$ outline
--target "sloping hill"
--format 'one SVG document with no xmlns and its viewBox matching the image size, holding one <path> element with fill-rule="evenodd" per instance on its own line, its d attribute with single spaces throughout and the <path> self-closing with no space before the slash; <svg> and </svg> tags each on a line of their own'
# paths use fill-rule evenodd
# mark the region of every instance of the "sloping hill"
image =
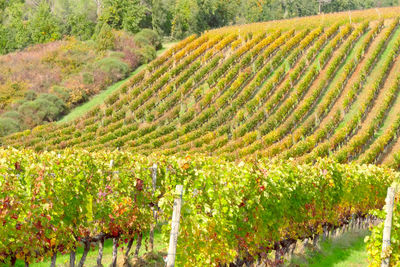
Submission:
<svg viewBox="0 0 400 267">
<path fill-rule="evenodd" d="M 397 136 L 400 124 L 400 100 L 398 96 L 400 80 L 400 29 L 399 20 L 400 8 L 391 8 L 342 13 L 224 28 L 207 32 L 198 37 L 190 36 L 149 64 L 147 68 L 136 75 L 124 86 L 80 119 L 65 124 L 51 124 L 3 138 L 1 144 L 17 147 L 32 147 L 39 151 L 76 147 L 94 150 L 118 148 L 145 154 L 156 153 L 168 154 L 187 153 L 202 153 L 225 156 L 232 159 L 246 157 L 274 157 L 282 159 L 295 158 L 300 162 L 307 162 L 321 156 L 330 156 L 342 162 L 354 160 L 364 163 L 385 163 L 397 168 L 399 164 L 400 140 Z"/>
</svg>

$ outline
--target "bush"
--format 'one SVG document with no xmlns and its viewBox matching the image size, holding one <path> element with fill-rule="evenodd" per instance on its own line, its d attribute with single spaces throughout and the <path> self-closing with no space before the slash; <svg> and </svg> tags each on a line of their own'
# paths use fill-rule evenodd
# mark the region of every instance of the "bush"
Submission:
<svg viewBox="0 0 400 267">
<path fill-rule="evenodd" d="M 3 136 L 16 132 L 20 130 L 19 123 L 11 118 L 8 118 L 0 117 L 0 136 Z"/>
<path fill-rule="evenodd" d="M 112 29 L 108 24 L 104 23 L 100 26 L 97 27 L 101 30 L 99 30 L 98 34 L 95 35 L 96 47 L 97 50 L 101 51 L 110 50 L 114 49 L 115 43 L 115 37 Z"/>
<path fill-rule="evenodd" d="M 117 51 L 113 51 L 109 53 L 109 57 L 113 57 L 121 59 L 123 59 L 125 55 L 123 54 L 125 53 Z"/>
<path fill-rule="evenodd" d="M 150 43 L 150 44 L 154 46 L 156 50 L 158 50 L 162 48 L 162 40 L 159 34 L 158 34 L 154 31 L 150 29 L 144 29 L 135 35 L 135 40 L 139 39 L 137 38 L 143 39 L 141 38 L 147 39 Z"/>
<path fill-rule="evenodd" d="M 59 98 L 65 103 L 68 103 L 69 99 L 70 101 L 70 96 L 69 89 L 61 86 L 53 86 L 50 92 L 57 96 Z"/>
<path fill-rule="evenodd" d="M 4 118 L 9 118 L 15 120 L 17 122 L 22 122 L 22 119 L 21 114 L 16 111 L 9 111 L 2 114 L 3 119 Z"/>
<path fill-rule="evenodd" d="M 94 83 L 94 77 L 92 73 L 88 72 L 84 72 L 83 74 L 82 72 L 82 78 L 83 82 L 85 85 L 89 85 Z"/>
<path fill-rule="evenodd" d="M 145 45 L 147 46 L 142 47 L 139 52 L 140 52 L 141 58 L 141 62 L 143 63 L 147 63 L 151 61 L 155 58 L 156 58 L 156 51 L 154 47 L 149 45 Z"/>
<path fill-rule="evenodd" d="M 54 121 L 58 119 L 63 115 L 66 110 L 66 106 L 62 100 L 56 96 L 51 94 L 41 94 L 38 98 L 33 101 L 27 101 L 21 104 L 21 105 L 18 109 L 18 111 L 21 115 L 23 117 L 24 123 L 27 127 L 33 127 L 43 123 L 47 121 L 49 122 Z"/>
<path fill-rule="evenodd" d="M 128 65 L 119 59 L 114 57 L 108 57 L 98 61 L 96 65 L 99 68 L 104 72 L 111 75 L 113 81 L 115 81 L 125 77 L 128 73 L 130 69 Z"/>
<path fill-rule="evenodd" d="M 26 92 L 25 91 L 24 98 L 25 96 L 25 100 L 31 101 L 36 99 L 37 97 L 37 93 L 34 91 L 30 90 Z"/>
<path fill-rule="evenodd" d="M 136 35 L 134 38 L 135 43 L 140 47 L 148 46 L 152 45 L 150 40 L 145 37 L 141 35 Z"/>
<path fill-rule="evenodd" d="M 41 94 L 37 99 L 37 100 L 41 100 L 42 99 L 48 101 L 56 107 L 59 113 L 62 113 L 66 111 L 66 107 L 64 102 L 59 98 L 55 95 L 51 94 Z"/>
</svg>

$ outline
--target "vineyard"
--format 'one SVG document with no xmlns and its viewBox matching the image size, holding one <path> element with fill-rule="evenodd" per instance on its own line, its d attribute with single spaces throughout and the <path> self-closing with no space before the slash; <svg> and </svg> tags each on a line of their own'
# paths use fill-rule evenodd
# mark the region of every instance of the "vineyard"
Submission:
<svg viewBox="0 0 400 267">
<path fill-rule="evenodd" d="M 293 158 L 302 163 L 312 162 L 319 157 L 329 156 L 341 162 L 356 161 L 360 163 L 382 163 L 398 168 L 400 142 L 398 138 L 400 101 L 398 97 L 400 61 L 400 43 L 399 8 L 391 8 L 334 14 L 290 20 L 223 28 L 207 32 L 198 37 L 190 36 L 151 63 L 103 103 L 75 121 L 60 124 L 52 123 L 6 137 L 1 140 L 3 145 L 18 148 L 31 148 L 37 151 L 59 150 L 70 147 L 83 148 L 92 151 L 119 149 L 144 155 L 157 154 L 167 155 L 196 153 L 232 159 L 274 157 L 284 160 Z"/>
<path fill-rule="evenodd" d="M 160 221 L 168 221 L 171 213 L 175 185 L 180 184 L 184 185 L 183 207 L 178 248 L 178 266 L 200 266 L 224 264 L 241 260 L 251 262 L 256 259 L 268 260 L 272 251 L 283 253 L 299 239 L 303 239 L 343 225 L 353 218 L 366 215 L 369 210 L 383 205 L 387 188 L 397 176 L 396 172 L 371 165 L 343 165 L 327 160 L 320 160 L 315 164 L 295 166 L 291 163 L 261 161 L 250 163 L 236 163 L 208 157 L 183 158 L 171 157 L 143 157 L 124 152 L 96 153 L 66 149 L 62 153 L 48 152 L 38 154 L 30 150 L 0 150 L 0 206 L 0 237 L 0 260 L 13 263 L 17 259 L 30 263 L 61 253 L 75 252 L 77 246 L 82 245 L 89 251 L 91 244 L 110 238 L 123 249 L 123 253 L 128 253 L 133 239 L 149 231 L 150 225 L 154 222 L 151 207 L 157 205 L 160 209 Z M 153 195 L 151 168 L 155 162 L 158 166 L 156 191 Z M 167 224 L 163 230 L 167 238 L 169 231 Z"/>
<path fill-rule="evenodd" d="M 156 224 L 153 211 L 159 207 L 159 222 L 168 222 L 171 218 L 175 185 L 184 185 L 183 204 L 177 255 L 177 266 L 224 266 L 235 263 L 239 266 L 260 261 L 273 265 L 281 263 L 283 254 L 296 242 L 345 225 L 355 218 L 365 218 L 371 209 L 381 209 L 385 202 L 386 190 L 400 176 L 393 169 L 400 168 L 400 7 L 394 7 L 323 15 L 222 28 L 187 37 L 150 63 L 101 104 L 79 118 L 69 122 L 51 123 L 0 138 L 0 262 L 13 265 L 18 260 L 29 264 L 47 258 L 55 259 L 57 253 L 70 254 L 75 264 L 76 247 L 83 246 L 86 254 L 94 244 L 100 244 L 99 255 L 100 265 L 102 258 L 101 247 L 105 239 L 112 239 L 115 249 L 128 255 L 134 240 L 138 240 Z M 161 231 L 167 240 L 171 228 L 166 223 Z M 156 187 L 151 186 L 154 170 L 157 177 Z M 83 256 L 78 266 L 83 266 L 85 260 Z"/>
</svg>

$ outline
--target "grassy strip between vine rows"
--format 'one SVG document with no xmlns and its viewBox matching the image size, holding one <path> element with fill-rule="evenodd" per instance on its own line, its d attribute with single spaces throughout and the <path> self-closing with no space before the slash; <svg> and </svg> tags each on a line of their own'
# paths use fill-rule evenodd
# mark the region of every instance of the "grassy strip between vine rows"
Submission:
<svg viewBox="0 0 400 267">
<path fill-rule="evenodd" d="M 37 153 L 27 150 L 0 149 L 0 262 L 9 263 L 18 259 L 31 263 L 58 253 L 69 253 L 81 245 L 90 249 L 90 244 L 103 238 L 118 241 L 120 246 L 126 249 L 125 242 L 148 231 L 153 219 L 151 207 L 157 203 L 160 209 L 160 220 L 168 222 L 172 213 L 175 186 L 182 183 L 184 187 L 183 206 L 178 247 L 177 266 L 217 266 L 239 260 L 251 262 L 257 259 L 268 260 L 272 251 L 284 252 L 294 241 L 321 233 L 323 228 L 328 229 L 345 224 L 351 216 L 363 216 L 371 209 L 378 209 L 383 206 L 387 188 L 398 175 L 393 171 L 371 165 L 339 164 L 329 160 L 319 160 L 313 165 L 295 165 L 290 162 L 268 162 L 264 161 L 235 163 L 216 158 L 198 156 L 194 159 L 170 157 L 142 157 L 123 152 L 93 153 L 77 150 L 66 150 L 58 154 L 54 152 Z M 152 181 L 150 168 L 154 163 L 158 164 L 157 190 L 152 197 Z M 170 228 L 167 224 L 162 230 L 167 243 Z M 110 167 L 111 159 L 115 163 Z"/>
</svg>

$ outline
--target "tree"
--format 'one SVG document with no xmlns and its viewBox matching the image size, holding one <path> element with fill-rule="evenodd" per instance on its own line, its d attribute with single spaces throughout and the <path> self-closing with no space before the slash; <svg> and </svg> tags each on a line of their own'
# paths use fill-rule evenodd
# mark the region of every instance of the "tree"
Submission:
<svg viewBox="0 0 400 267">
<path fill-rule="evenodd" d="M 8 52 L 7 47 L 7 43 L 8 45 L 9 40 L 7 36 L 8 30 L 2 25 L 0 25 L 0 54 L 4 54 Z"/>
<path fill-rule="evenodd" d="M 122 22 L 122 28 L 127 31 L 130 32 L 135 33 L 140 31 L 140 27 L 139 26 L 141 22 L 144 17 L 145 11 L 144 7 L 140 4 L 139 0 L 132 0 L 128 1 L 125 1 L 125 9 L 124 16 Z"/>
<path fill-rule="evenodd" d="M 96 45 L 96 46 L 99 51 L 110 50 L 114 48 L 115 42 L 115 37 L 112 31 L 112 29 L 107 23 L 103 23 L 101 26 L 97 24 L 97 27 L 101 27 L 98 33 L 95 37 Z"/>
<path fill-rule="evenodd" d="M 139 0 L 106 0 L 104 3 L 104 7 L 99 21 L 109 24 L 112 28 L 117 29 L 123 29 L 130 32 L 135 33 L 139 31 L 140 29 L 139 25 L 144 15 L 144 8 L 140 4 Z"/>
<path fill-rule="evenodd" d="M 74 36 L 81 40 L 86 40 L 90 39 L 93 35 L 96 24 L 90 20 L 88 18 L 87 14 L 81 13 L 81 14 L 73 12 L 67 16 L 66 19 L 66 24 L 67 28 L 66 31 L 69 34 Z"/>
<path fill-rule="evenodd" d="M 317 0 L 317 1 L 319 5 L 318 13 L 320 14 L 321 13 L 321 9 L 324 4 L 328 4 L 332 2 L 332 0 Z"/>
<path fill-rule="evenodd" d="M 196 25 L 197 27 L 196 32 L 201 32 L 208 29 L 212 28 L 216 28 L 228 25 L 234 21 L 235 15 L 240 9 L 240 0 L 232 0 L 228 1 L 222 0 L 197 0 L 197 5 L 198 7 L 196 15 Z"/>
<path fill-rule="evenodd" d="M 32 18 L 30 18 L 28 27 L 31 37 L 33 43 L 44 43 L 49 41 L 53 41 L 61 38 L 62 34 L 61 29 L 61 25 L 60 21 L 52 12 L 49 5 L 44 1 L 39 4 L 37 11 L 33 14 Z"/>
<path fill-rule="evenodd" d="M 97 18 L 100 18 L 101 16 L 102 11 L 103 7 L 103 5 L 102 0 L 94 0 L 94 1 L 96 5 L 96 10 Z"/>
<path fill-rule="evenodd" d="M 175 38 L 179 39 L 183 38 L 189 34 L 196 32 L 197 26 L 197 20 L 196 18 L 199 8 L 196 0 L 177 0 L 175 4 L 175 9 L 174 9 L 172 25 L 171 31 L 171 35 Z"/>
<path fill-rule="evenodd" d="M 160 35 L 168 36 L 171 35 L 171 31 L 173 18 L 173 13 L 174 9 L 170 7 L 174 7 L 174 0 L 153 0 L 152 3 L 152 10 L 151 14 L 152 18 L 152 28 Z"/>
<path fill-rule="evenodd" d="M 14 50 L 23 48 L 31 43 L 30 38 L 29 30 L 26 25 L 28 18 L 26 14 L 27 10 L 24 4 L 16 2 L 15 4 L 9 5 L 6 9 L 4 13 L 3 30 L 2 29 L 3 34 L 7 39 L 8 41 L 0 50 L 4 50 L 6 52 L 10 52 Z"/>
</svg>

